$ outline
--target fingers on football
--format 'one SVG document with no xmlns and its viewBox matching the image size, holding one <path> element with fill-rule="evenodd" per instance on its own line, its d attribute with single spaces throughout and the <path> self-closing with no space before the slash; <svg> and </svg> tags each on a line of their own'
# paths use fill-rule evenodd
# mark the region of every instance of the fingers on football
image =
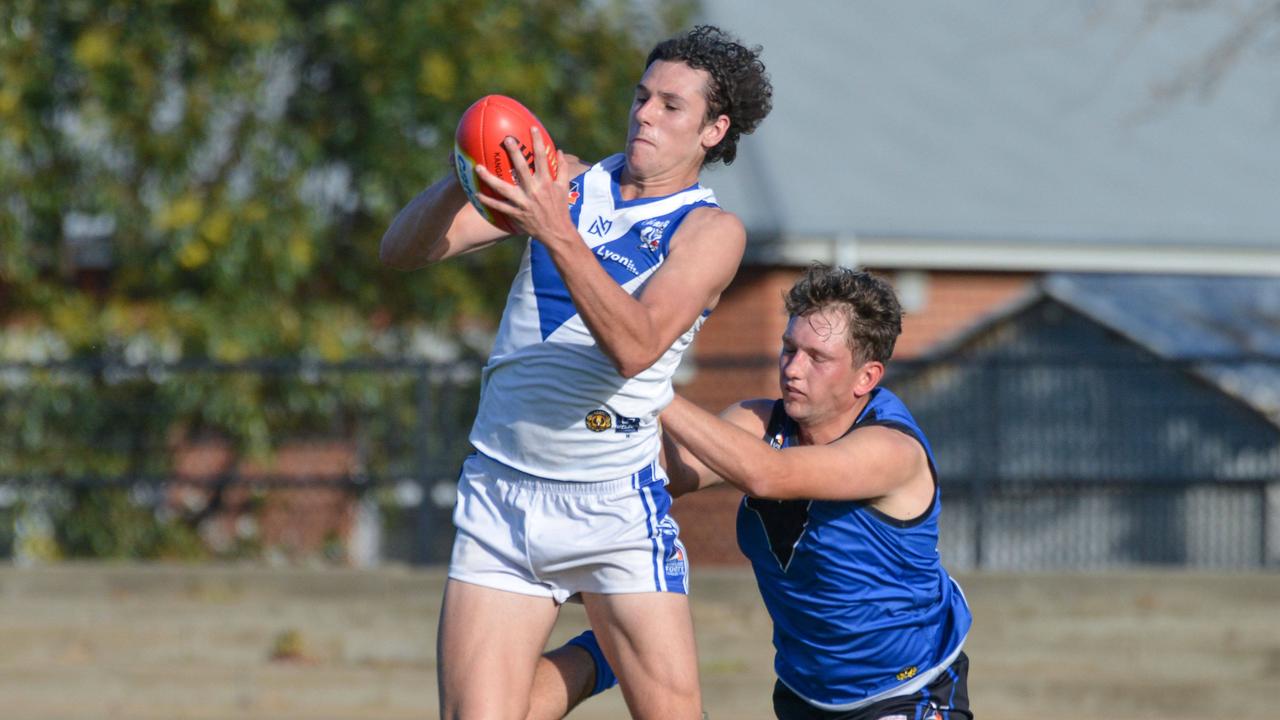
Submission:
<svg viewBox="0 0 1280 720">
<path fill-rule="evenodd" d="M 561 169 L 556 179 L 556 183 L 563 187 L 567 191 L 570 173 L 564 170 L 568 167 L 566 155 L 562 150 L 557 149 L 556 153 L 557 157 L 557 167 Z"/>
<path fill-rule="evenodd" d="M 509 211 L 515 209 L 514 201 L 519 191 L 517 187 L 496 176 L 483 165 L 477 165 L 475 169 L 476 175 L 488 188 L 501 197 L 495 198 L 485 193 L 477 193 L 476 198 L 483 204 L 488 207 L 505 211 Z"/>
<path fill-rule="evenodd" d="M 548 177 L 550 172 L 548 165 L 546 145 L 542 136 L 542 134 L 536 126 L 531 126 L 530 131 L 532 147 L 534 159 L 534 166 L 536 174 L 540 177 Z"/>
<path fill-rule="evenodd" d="M 503 146 L 509 157 L 513 174 L 517 185 L 526 186 L 532 176 L 528 166 L 528 160 L 523 154 L 520 142 L 512 136 L 507 136 L 503 141 Z"/>
<path fill-rule="evenodd" d="M 483 183 L 496 193 L 504 197 L 512 196 L 516 188 L 507 180 L 496 175 L 484 165 L 475 165 L 475 174 L 481 179 Z"/>
</svg>

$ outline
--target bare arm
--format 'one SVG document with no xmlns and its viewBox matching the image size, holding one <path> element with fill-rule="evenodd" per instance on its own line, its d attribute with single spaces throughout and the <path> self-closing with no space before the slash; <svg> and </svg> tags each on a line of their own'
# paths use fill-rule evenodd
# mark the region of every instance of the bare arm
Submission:
<svg viewBox="0 0 1280 720">
<path fill-rule="evenodd" d="M 470 204 L 455 175 L 450 173 L 424 190 L 399 212 L 383 236 L 380 244 L 379 257 L 383 264 L 399 270 L 412 270 L 456 255 L 490 246 L 506 237 L 506 233 L 486 221 Z"/>
<path fill-rule="evenodd" d="M 469 203 L 455 172 L 451 171 L 423 191 L 399 212 L 381 239 L 379 256 L 382 263 L 398 270 L 411 270 L 455 256 L 492 246 L 509 235 L 491 224 Z M 566 155 L 560 166 L 568 178 L 580 174 L 586 167 L 576 156 Z"/>
<path fill-rule="evenodd" d="M 791 447 L 778 451 L 736 425 L 724 421 L 678 396 L 661 415 L 664 428 L 676 441 L 727 482 L 755 497 L 774 499 L 852 500 L 861 499 L 886 500 L 897 509 L 899 496 L 911 507 L 890 514 L 910 516 L 927 494 L 931 499 L 933 480 L 923 448 L 916 440 L 897 430 L 879 426 L 861 428 L 827 445 Z"/>
<path fill-rule="evenodd" d="M 722 483 L 724 479 L 687 449 L 680 446 L 670 434 L 664 431 L 662 438 L 663 444 L 661 460 L 669 479 L 668 491 L 674 498 Z M 741 429 L 760 443 L 774 402 L 766 399 L 744 400 L 727 408 L 718 416 L 725 422 Z"/>
<path fill-rule="evenodd" d="M 486 206 L 501 211 L 545 245 L 574 302 L 576 308 L 603 352 L 624 377 L 633 377 L 652 365 L 695 321 L 703 310 L 712 306 L 735 275 L 745 247 L 745 231 L 738 217 L 715 208 L 697 208 L 689 213 L 672 239 L 668 256 L 634 298 L 609 276 L 581 238 L 567 211 L 567 175 L 552 182 L 544 171 L 546 164 L 541 135 L 533 130 L 536 173 L 532 174 L 520 163 L 512 163 L 520 181 L 519 187 L 507 185 L 482 169 L 477 171 L 482 180 L 502 195 L 504 200 L 481 199 Z"/>
</svg>

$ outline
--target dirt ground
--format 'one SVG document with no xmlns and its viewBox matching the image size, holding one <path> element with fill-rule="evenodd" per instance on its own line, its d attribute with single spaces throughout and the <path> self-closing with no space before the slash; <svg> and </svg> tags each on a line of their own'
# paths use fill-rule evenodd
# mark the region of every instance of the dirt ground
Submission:
<svg viewBox="0 0 1280 720">
<path fill-rule="evenodd" d="M 220 567 L 70 565 L 35 569 L 0 568 L 0 716 L 17 720 L 150 718 L 383 720 L 436 718 L 434 635 L 443 577 L 439 570 L 383 569 L 373 571 Z M 977 717 L 991 720 L 1093 718 L 1102 720 L 1267 717 L 1273 713 L 1280 663 L 1280 574 L 1150 573 L 1079 575 L 965 575 L 960 577 L 977 619 L 967 647 L 972 663 L 971 692 Z M 693 597 L 705 702 L 711 719 L 771 719 L 772 656 L 769 624 L 747 570 L 709 569 L 695 573 Z M 627 717 L 617 691 L 590 701 L 570 717 L 583 720 Z M 563 614 L 552 642 L 565 640 L 586 623 L 580 607 L 570 607 Z"/>
</svg>

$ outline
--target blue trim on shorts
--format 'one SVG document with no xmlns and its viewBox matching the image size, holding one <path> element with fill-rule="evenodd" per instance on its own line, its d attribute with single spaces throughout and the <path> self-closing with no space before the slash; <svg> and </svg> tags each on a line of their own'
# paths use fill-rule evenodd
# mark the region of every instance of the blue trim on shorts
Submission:
<svg viewBox="0 0 1280 720">
<path fill-rule="evenodd" d="M 929 709 L 931 704 L 930 699 L 931 695 L 927 686 L 921 689 L 922 700 L 920 704 L 918 705 L 916 713 L 916 720 L 922 720 L 925 711 Z"/>
<path fill-rule="evenodd" d="M 652 552 L 653 578 L 655 590 L 660 592 L 663 590 L 661 580 L 661 553 L 654 522 L 655 518 L 656 504 L 650 494 L 650 489 L 646 487 L 640 487 L 638 495 L 644 507 L 646 519 L 646 528 L 651 540 Z"/>
<path fill-rule="evenodd" d="M 954 707 L 954 703 L 956 688 L 959 682 L 958 674 L 949 666 L 945 669 L 952 683 L 951 692 L 947 704 L 947 709 L 944 713 L 944 720 L 950 720 L 950 708 Z"/>
<path fill-rule="evenodd" d="M 654 558 L 656 582 L 660 591 L 671 591 L 665 571 L 665 566 L 667 551 L 663 523 L 659 520 L 654 537 L 655 549 L 655 554 Z M 650 486 L 645 489 L 655 509 L 655 519 L 663 514 L 653 488 Z"/>
</svg>

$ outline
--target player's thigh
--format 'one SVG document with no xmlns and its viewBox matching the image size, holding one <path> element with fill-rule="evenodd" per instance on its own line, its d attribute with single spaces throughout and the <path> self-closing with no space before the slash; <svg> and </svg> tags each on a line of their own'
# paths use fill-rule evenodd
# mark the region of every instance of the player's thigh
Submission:
<svg viewBox="0 0 1280 720">
<path fill-rule="evenodd" d="M 438 635 L 437 660 L 442 718 L 524 718 L 535 668 L 557 616 L 557 606 L 551 598 L 514 593 L 451 579 L 446 584 Z"/>
<path fill-rule="evenodd" d="M 701 714 L 696 651 L 687 595 L 671 592 L 643 593 L 605 594 L 583 593 L 582 597 L 592 627 L 607 658 L 618 676 L 631 713 L 638 717 L 700 718 Z"/>
</svg>

